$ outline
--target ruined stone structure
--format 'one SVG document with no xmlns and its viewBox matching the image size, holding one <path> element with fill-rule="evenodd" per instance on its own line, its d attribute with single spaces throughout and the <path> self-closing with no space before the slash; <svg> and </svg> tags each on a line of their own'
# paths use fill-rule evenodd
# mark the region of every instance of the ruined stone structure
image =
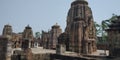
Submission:
<svg viewBox="0 0 120 60">
<path fill-rule="evenodd" d="M 56 49 L 56 47 L 58 39 L 57 39 L 62 32 L 62 31 L 59 25 L 56 23 L 56 24 L 52 26 L 51 32 L 51 36 L 50 39 L 51 37 L 49 44 L 50 42 L 50 46 L 52 46 L 49 48 L 54 49 Z"/>
<path fill-rule="evenodd" d="M 117 19 L 112 21 L 111 25 L 109 25 L 109 29 L 105 30 L 108 32 L 108 36 L 109 48 L 109 52 L 110 56 L 115 56 L 120 57 L 120 16 L 118 16 Z"/>
<path fill-rule="evenodd" d="M 48 32 L 42 31 L 41 41 L 42 40 L 41 42 L 43 43 L 40 45 L 44 46 L 42 47 L 48 49 L 49 47 L 50 34 L 50 32 Z"/>
<path fill-rule="evenodd" d="M 68 51 L 66 50 L 70 48 L 68 48 L 69 44 L 68 42 L 69 38 L 68 34 L 64 33 L 63 33 L 58 37 L 58 41 L 56 50 L 56 54 L 61 54 L 66 52 L 64 51 Z"/>
<path fill-rule="evenodd" d="M 11 27 L 8 23 L 7 25 L 4 25 L 3 31 L 2 35 L 5 36 L 12 36 L 12 25 Z"/>
<path fill-rule="evenodd" d="M 2 33 L 2 36 L 6 37 L 11 40 L 12 38 L 12 34 L 13 34 L 12 30 L 12 26 L 8 24 L 4 25 Z"/>
<path fill-rule="evenodd" d="M 20 48 L 22 43 L 22 34 L 12 33 L 12 39 L 11 40 L 13 44 L 12 47 L 15 48 Z"/>
<path fill-rule="evenodd" d="M 27 50 L 15 50 L 12 56 L 11 55 L 11 60 L 35 60 L 33 58 L 33 54 L 30 48 L 25 49 Z"/>
<path fill-rule="evenodd" d="M 35 47 L 34 46 L 34 40 L 32 28 L 28 25 L 28 26 L 25 27 L 22 37 L 23 39 L 22 38 L 23 42 L 25 40 L 29 40 L 29 48 Z"/>
<path fill-rule="evenodd" d="M 91 53 L 96 51 L 96 30 L 94 24 L 92 13 L 91 9 L 88 5 L 88 2 L 85 0 L 74 0 L 76 1 L 72 2 L 71 7 L 69 10 L 67 18 L 67 24 L 65 32 L 68 34 L 69 34 L 70 39 L 69 42 L 69 50 L 72 51 L 85 54 L 91 54 Z"/>
<path fill-rule="evenodd" d="M 43 47 L 46 48 L 52 49 L 56 49 L 57 41 L 57 39 L 62 32 L 62 31 L 59 25 L 58 24 L 54 24 L 56 25 L 53 25 L 51 30 L 47 32 L 43 31 L 42 32 L 42 37 L 41 38 L 43 43 Z"/>
<path fill-rule="evenodd" d="M 12 30 L 12 26 L 8 24 L 6 26 L 5 24 L 3 30 L 2 34 L 3 36 L 8 38 L 10 42 L 11 41 L 12 42 L 12 46 L 13 48 L 17 48 L 21 47 L 21 43 L 22 35 L 21 34 L 13 33 Z"/>
<path fill-rule="evenodd" d="M 0 36 L 0 60 L 7 60 L 7 49 L 8 39 L 6 37 Z"/>
</svg>

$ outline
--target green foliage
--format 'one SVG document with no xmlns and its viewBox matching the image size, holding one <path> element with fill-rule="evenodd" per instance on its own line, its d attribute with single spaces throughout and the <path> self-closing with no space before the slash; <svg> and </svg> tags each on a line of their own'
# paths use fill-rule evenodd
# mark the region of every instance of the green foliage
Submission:
<svg viewBox="0 0 120 60">
<path fill-rule="evenodd" d="M 101 24 L 102 28 L 103 31 L 108 28 L 110 27 L 108 27 L 111 23 L 111 21 L 116 20 L 117 15 L 113 14 L 114 15 L 110 18 L 106 20 L 103 20 Z"/>
<path fill-rule="evenodd" d="M 96 34 L 98 37 L 101 33 L 101 25 L 96 22 L 94 22 L 96 29 Z"/>
<path fill-rule="evenodd" d="M 102 38 L 102 43 L 108 42 L 107 41 L 107 32 L 105 30 L 109 28 L 109 25 L 112 23 L 110 22 L 117 19 L 115 18 L 119 15 L 112 14 L 114 15 L 110 18 L 106 20 L 103 20 L 101 23 L 101 25 L 96 23 L 95 21 L 96 32 L 97 36 L 101 36 Z"/>
<path fill-rule="evenodd" d="M 41 32 L 36 32 L 35 35 L 36 38 L 39 38 L 41 34 L 39 33 Z"/>
</svg>

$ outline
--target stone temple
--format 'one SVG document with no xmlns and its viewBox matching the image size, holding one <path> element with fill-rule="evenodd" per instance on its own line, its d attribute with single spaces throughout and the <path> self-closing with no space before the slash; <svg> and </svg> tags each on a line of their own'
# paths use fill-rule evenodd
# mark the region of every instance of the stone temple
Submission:
<svg viewBox="0 0 120 60">
<path fill-rule="evenodd" d="M 3 57 L 0 57 L 1 59 L 4 58 L 8 60 L 113 60 L 115 59 L 110 56 L 114 56 L 120 57 L 120 51 L 119 53 L 120 47 L 119 48 L 120 44 L 119 42 L 120 36 L 120 27 L 119 29 L 120 23 L 120 16 L 118 16 L 117 20 L 111 22 L 113 23 L 109 26 L 111 28 L 105 31 L 109 32 L 108 33 L 109 47 L 110 51 L 110 55 L 109 57 L 106 53 L 106 55 L 103 55 L 104 51 L 102 50 L 97 50 L 96 43 L 97 38 L 96 33 L 96 29 L 94 25 L 94 21 L 91 8 L 88 6 L 88 2 L 85 0 L 76 0 L 71 3 L 71 6 L 68 12 L 67 21 L 66 27 L 64 32 L 62 34 L 62 30 L 58 24 L 53 25 L 49 31 L 48 32 L 42 31 L 42 33 L 40 37 L 39 36 L 40 42 L 39 47 L 35 47 L 36 41 L 34 40 L 37 40 L 34 36 L 33 32 L 32 27 L 28 26 L 26 26 L 23 32 L 17 34 L 12 32 L 12 26 L 8 25 L 5 25 L 3 31 L 3 36 L 0 36 L 0 47 L 3 49 L 0 49 L 1 54 L 0 55 Z M 7 38 L 9 37 L 12 36 L 12 38 L 11 39 Z M 7 56 L 6 58 L 6 54 L 10 54 Z M 12 45 L 12 50 L 11 47 L 11 43 Z M 116 60 L 120 60 L 120 59 L 116 59 Z M 6 36 L 6 38 L 3 37 Z"/>
<path fill-rule="evenodd" d="M 85 0 L 74 0 L 76 1 L 72 2 L 71 7 L 69 10 L 67 18 L 67 25 L 65 30 L 65 34 L 66 32 L 69 36 L 69 42 L 68 40 L 69 45 L 67 50 L 79 53 L 86 54 L 91 54 L 91 53 L 96 51 L 97 50 L 96 45 L 96 29 L 94 25 L 93 17 L 91 8 L 88 6 L 88 2 Z"/>
<path fill-rule="evenodd" d="M 52 49 L 56 49 L 57 41 L 57 39 L 62 32 L 62 30 L 58 24 L 56 22 L 56 24 L 52 26 L 50 31 L 47 32 L 43 31 L 42 32 L 41 41 L 42 39 L 42 44 L 43 48 Z"/>
<path fill-rule="evenodd" d="M 120 57 L 120 16 L 117 16 L 116 19 L 111 21 L 112 22 L 109 26 L 109 29 L 106 29 L 107 33 L 108 33 L 108 37 L 109 49 L 110 53 L 109 51 L 110 56 L 115 56 Z"/>
<path fill-rule="evenodd" d="M 28 25 L 28 26 L 25 27 L 22 37 L 23 37 L 23 39 L 22 43 L 23 43 L 27 40 L 29 43 L 29 48 L 35 47 L 34 46 L 34 40 L 32 28 Z M 26 45 L 22 46 L 23 47 Z"/>
<path fill-rule="evenodd" d="M 3 31 L 2 35 L 5 36 L 12 36 L 12 25 L 11 27 L 8 23 L 7 25 L 4 25 Z"/>
</svg>

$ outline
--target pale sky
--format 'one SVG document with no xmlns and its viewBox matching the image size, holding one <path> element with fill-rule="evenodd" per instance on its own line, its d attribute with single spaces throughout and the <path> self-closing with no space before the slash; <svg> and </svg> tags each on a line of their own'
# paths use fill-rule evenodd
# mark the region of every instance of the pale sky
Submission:
<svg viewBox="0 0 120 60">
<path fill-rule="evenodd" d="M 32 28 L 34 32 L 38 32 L 38 31 L 40 32 L 42 30 L 48 31 L 48 29 L 51 29 L 51 26 L 57 23 L 61 26 L 62 30 L 64 31 L 64 30 L 66 26 L 66 20 L 67 14 L 71 4 L 74 0 L 0 0 L 0 35 L 2 32 L 3 28 L 5 24 L 10 24 L 12 26 L 13 30 L 13 32 L 19 33 L 17 32 L 23 32 L 24 28 L 29 24 Z M 111 17 L 113 13 L 119 15 L 120 15 L 120 0 L 88 0 L 89 5 L 91 8 L 93 13 L 94 21 L 98 22 L 99 23 L 103 20 L 107 19 Z"/>
</svg>

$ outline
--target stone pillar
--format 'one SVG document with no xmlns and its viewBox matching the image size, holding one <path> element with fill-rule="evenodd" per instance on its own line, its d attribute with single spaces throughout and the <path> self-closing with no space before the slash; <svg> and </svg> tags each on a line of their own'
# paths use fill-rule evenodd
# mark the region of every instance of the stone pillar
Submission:
<svg viewBox="0 0 120 60">
<path fill-rule="evenodd" d="M 32 29 L 29 25 L 27 26 L 26 26 L 23 32 L 22 38 L 25 39 L 29 40 L 29 48 L 34 47 L 32 41 L 34 42 L 34 38 Z"/>
<path fill-rule="evenodd" d="M 29 60 L 33 60 L 33 54 L 30 48 L 29 48 L 24 51 L 26 55 L 26 59 Z"/>
<path fill-rule="evenodd" d="M 11 60 L 12 50 L 12 46 L 11 42 L 8 42 L 7 47 L 7 59 L 5 60 Z"/>
<path fill-rule="evenodd" d="M 66 49 L 65 45 L 64 45 L 60 44 L 62 45 L 57 45 L 56 54 L 61 54 L 65 53 Z"/>
<path fill-rule="evenodd" d="M 30 49 L 31 47 L 31 42 L 29 40 L 29 45 L 28 45 Z"/>
<path fill-rule="evenodd" d="M 0 60 L 6 60 L 7 47 L 8 39 L 3 37 L 0 37 Z"/>
</svg>

